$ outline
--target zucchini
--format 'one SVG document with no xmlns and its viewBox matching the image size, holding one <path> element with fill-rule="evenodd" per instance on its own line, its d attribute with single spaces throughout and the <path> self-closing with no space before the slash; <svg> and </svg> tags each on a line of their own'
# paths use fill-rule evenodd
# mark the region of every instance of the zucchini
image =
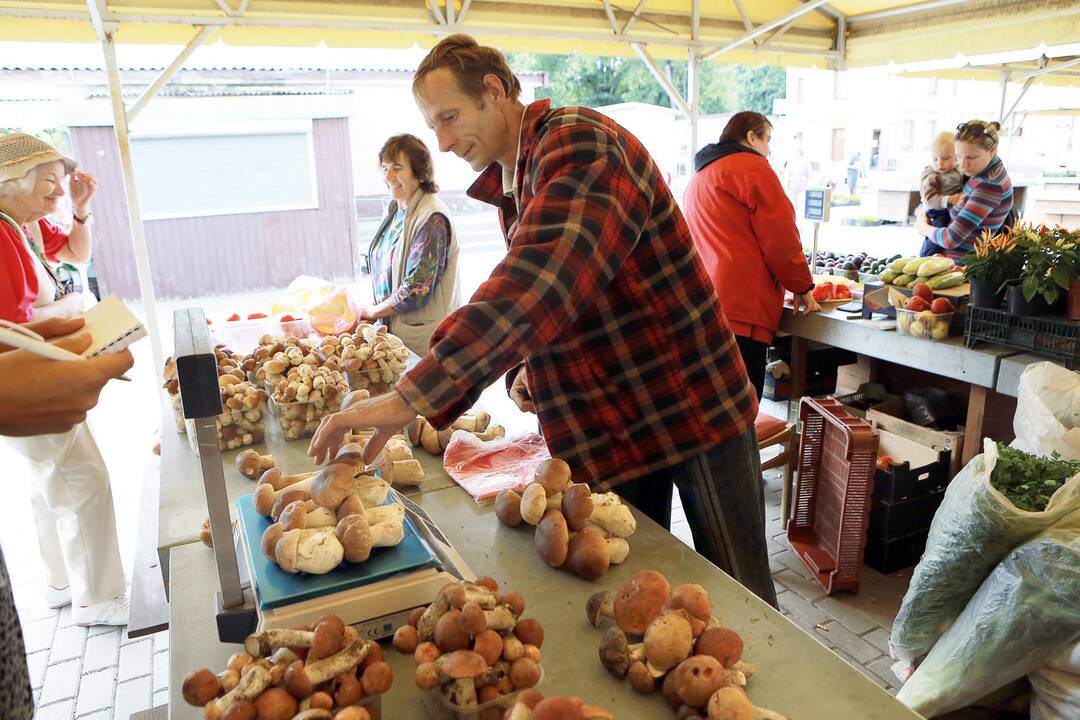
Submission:
<svg viewBox="0 0 1080 720">
<path fill-rule="evenodd" d="M 902 274 L 893 279 L 892 285 L 900 287 L 907 287 L 910 282 L 917 279 L 915 275 Z"/>
<path fill-rule="evenodd" d="M 959 271 L 949 272 L 939 274 L 929 279 L 927 283 L 931 289 L 938 290 L 943 290 L 957 286 L 965 282 L 964 273 Z"/>
<path fill-rule="evenodd" d="M 953 266 L 952 261 L 946 258 L 936 257 L 932 257 L 918 268 L 917 275 L 923 278 L 931 277 L 939 274 L 948 272 Z"/>
<path fill-rule="evenodd" d="M 915 258 L 909 261 L 903 268 L 904 274 L 912 275 L 916 275 L 920 267 L 927 262 L 933 259 L 932 257 L 921 257 L 919 258 Z"/>
</svg>

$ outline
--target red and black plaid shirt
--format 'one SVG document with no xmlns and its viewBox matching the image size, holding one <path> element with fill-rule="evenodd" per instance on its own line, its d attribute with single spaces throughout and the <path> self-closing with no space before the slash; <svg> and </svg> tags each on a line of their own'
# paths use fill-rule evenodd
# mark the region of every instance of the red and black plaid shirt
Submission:
<svg viewBox="0 0 1080 720">
<path fill-rule="evenodd" d="M 469 191 L 470 196 L 498 207 L 509 251 L 467 304 L 450 314 L 435 330 L 428 355 L 398 383 L 397 390 L 417 412 L 442 429 L 474 403 L 483 389 L 525 360 L 542 430 L 550 451 L 570 464 L 574 478 L 604 489 L 672 465 L 747 431 L 753 424 L 758 405 L 732 334 L 682 215 L 651 157 L 636 138 L 607 117 L 581 107 L 550 109 L 547 100 L 526 107 L 516 170 L 518 201 L 504 195 L 501 165 L 489 165 Z"/>
</svg>

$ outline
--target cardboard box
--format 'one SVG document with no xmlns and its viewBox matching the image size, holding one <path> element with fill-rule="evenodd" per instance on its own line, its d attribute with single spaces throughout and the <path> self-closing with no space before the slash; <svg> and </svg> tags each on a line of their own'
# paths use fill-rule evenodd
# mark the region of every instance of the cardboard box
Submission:
<svg viewBox="0 0 1080 720">
<path fill-rule="evenodd" d="M 958 473 L 962 466 L 963 434 L 962 429 L 955 432 L 941 431 L 916 425 L 907 419 L 905 404 L 901 397 L 881 404 L 867 411 L 865 419 L 876 428 L 882 429 L 936 451 L 947 450 L 951 453 L 949 475 L 950 479 Z"/>
</svg>

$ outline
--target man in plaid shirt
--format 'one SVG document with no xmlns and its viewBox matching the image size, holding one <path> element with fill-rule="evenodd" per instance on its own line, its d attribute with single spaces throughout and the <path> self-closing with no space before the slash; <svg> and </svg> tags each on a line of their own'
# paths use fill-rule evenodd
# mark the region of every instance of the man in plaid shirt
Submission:
<svg viewBox="0 0 1080 720">
<path fill-rule="evenodd" d="M 419 414 L 443 429 L 470 407 L 490 384 L 509 371 L 511 395 L 522 409 L 536 412 L 550 453 L 569 462 L 574 478 L 599 490 L 612 489 L 668 529 L 674 485 L 679 489 L 697 550 L 763 599 L 776 605 L 765 545 L 763 492 L 754 422 L 758 405 L 734 339 L 681 213 L 650 155 L 634 137 L 607 117 L 581 107 L 551 109 L 548 100 L 524 106 L 518 101 L 521 86 L 499 51 L 479 46 L 472 38 L 458 34 L 442 40 L 421 64 L 413 83 L 417 101 L 443 152 L 453 152 L 481 173 L 468 195 L 497 207 L 509 251 L 467 304 L 449 315 L 435 330 L 428 354 L 396 384 L 396 392 L 354 404 L 324 420 L 310 446 L 317 459 L 338 448 L 350 427 L 379 428 L 364 454 L 371 460 L 388 437 Z"/>
</svg>

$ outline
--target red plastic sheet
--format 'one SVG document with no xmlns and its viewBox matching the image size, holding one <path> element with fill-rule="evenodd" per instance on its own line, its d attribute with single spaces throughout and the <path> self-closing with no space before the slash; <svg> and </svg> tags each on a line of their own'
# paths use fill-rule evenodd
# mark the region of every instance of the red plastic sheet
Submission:
<svg viewBox="0 0 1080 720">
<path fill-rule="evenodd" d="M 514 438 L 502 438 L 490 441 L 481 441 L 471 433 L 460 431 L 453 434 L 443 454 L 443 464 L 447 474 L 480 503 L 491 502 L 500 491 L 506 488 L 520 490 L 531 481 L 537 465 L 551 457 L 542 437 L 536 433 Z"/>
</svg>

